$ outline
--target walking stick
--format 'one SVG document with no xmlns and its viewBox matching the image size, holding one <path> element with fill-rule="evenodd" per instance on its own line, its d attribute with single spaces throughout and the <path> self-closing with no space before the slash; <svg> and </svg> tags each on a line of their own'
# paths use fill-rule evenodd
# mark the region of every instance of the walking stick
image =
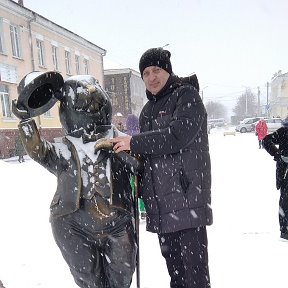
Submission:
<svg viewBox="0 0 288 288">
<path fill-rule="evenodd" d="M 137 288 L 140 288 L 140 256 L 139 237 L 139 214 L 138 203 L 139 189 L 138 182 L 138 178 L 135 174 L 134 179 L 134 195 L 135 199 L 134 204 L 135 223 L 136 241 L 137 246 L 136 263 L 136 278 Z"/>
</svg>

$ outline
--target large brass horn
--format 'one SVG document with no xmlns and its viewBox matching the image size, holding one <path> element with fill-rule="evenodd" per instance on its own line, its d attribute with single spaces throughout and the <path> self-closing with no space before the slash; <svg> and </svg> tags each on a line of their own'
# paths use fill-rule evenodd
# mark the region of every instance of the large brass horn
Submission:
<svg viewBox="0 0 288 288">
<path fill-rule="evenodd" d="M 52 71 L 53 72 L 41 72 L 35 71 L 26 75 L 20 82 L 18 86 L 18 99 L 17 106 L 19 107 L 24 106 L 32 117 L 40 115 L 46 112 L 53 107 L 59 98 L 61 94 L 61 88 L 63 87 L 64 81 L 62 76 L 60 73 Z"/>
</svg>

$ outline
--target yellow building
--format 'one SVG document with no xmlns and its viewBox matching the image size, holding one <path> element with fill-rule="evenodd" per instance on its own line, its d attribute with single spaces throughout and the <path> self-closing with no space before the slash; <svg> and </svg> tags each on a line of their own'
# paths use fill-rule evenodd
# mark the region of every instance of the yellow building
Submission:
<svg viewBox="0 0 288 288">
<path fill-rule="evenodd" d="M 17 86 L 23 77 L 30 72 L 35 71 L 47 72 L 48 71 L 58 71 L 65 79 L 70 76 L 80 74 L 91 74 L 97 79 L 102 87 L 104 83 L 104 77 L 103 58 L 107 51 L 92 43 L 78 35 L 62 27 L 31 10 L 28 9 L 23 6 L 23 1 L 0 0 L 0 95 L 1 99 L 0 114 L 0 158 L 6 158 L 15 155 L 15 139 L 18 134 L 17 128 L 18 120 L 11 112 L 11 100 L 18 98 L 17 90 Z M 58 116 L 58 108 L 56 104 L 45 114 L 37 117 L 36 122 L 40 129 L 42 136 L 50 140 L 55 137 L 61 135 L 62 131 Z"/>
</svg>

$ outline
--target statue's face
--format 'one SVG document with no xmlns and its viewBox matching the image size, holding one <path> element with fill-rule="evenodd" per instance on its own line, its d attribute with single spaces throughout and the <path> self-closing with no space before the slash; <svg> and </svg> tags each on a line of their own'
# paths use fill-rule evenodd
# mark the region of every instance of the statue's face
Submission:
<svg viewBox="0 0 288 288">
<path fill-rule="evenodd" d="M 63 89 L 63 98 L 61 99 L 60 112 L 60 120 L 63 127 L 66 131 L 68 133 L 81 129 L 84 129 L 88 134 L 98 126 L 103 125 L 111 125 L 112 109 L 111 103 L 108 96 L 95 79 L 91 76 L 85 75 L 80 76 L 72 77 L 65 81 Z"/>
</svg>

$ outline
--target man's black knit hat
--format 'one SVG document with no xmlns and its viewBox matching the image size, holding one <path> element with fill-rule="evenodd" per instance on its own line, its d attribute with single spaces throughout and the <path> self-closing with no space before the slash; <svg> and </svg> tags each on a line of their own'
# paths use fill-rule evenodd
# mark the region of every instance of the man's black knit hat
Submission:
<svg viewBox="0 0 288 288">
<path fill-rule="evenodd" d="M 171 53 L 167 50 L 163 50 L 165 49 L 161 48 L 152 48 L 148 50 L 141 56 L 139 64 L 139 70 L 141 74 L 142 79 L 143 77 L 143 72 L 146 67 L 152 66 L 156 66 L 161 68 L 165 70 L 170 74 L 172 73 L 172 66 L 170 60 Z"/>
</svg>

